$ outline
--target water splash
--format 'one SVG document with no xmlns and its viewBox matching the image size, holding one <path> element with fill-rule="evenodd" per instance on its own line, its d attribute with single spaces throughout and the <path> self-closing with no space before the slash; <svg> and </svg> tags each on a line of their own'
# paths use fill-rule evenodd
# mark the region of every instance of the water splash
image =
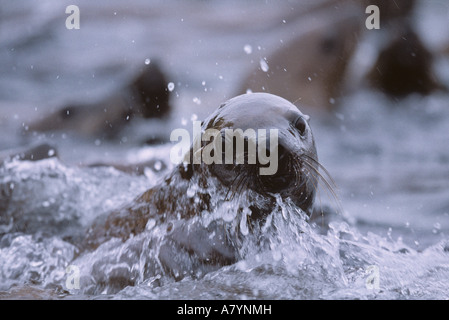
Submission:
<svg viewBox="0 0 449 320">
<path fill-rule="evenodd" d="M 449 274 L 449 240 L 441 233 L 441 241 L 420 251 L 404 243 L 401 237 L 395 240 L 389 232 L 386 237 L 374 232 L 362 233 L 360 227 L 338 216 L 332 218 L 326 231 L 319 223 L 310 222 L 308 216 L 288 200 L 277 197 L 276 205 L 262 224 L 249 224 L 251 202 L 244 196 L 225 201 L 211 184 L 211 189 L 190 188 L 187 195 L 194 201 L 199 193 L 209 192 L 214 209 L 188 219 L 177 217 L 169 221 L 149 220 L 145 231 L 125 241 L 113 238 L 91 252 L 82 253 L 64 238 L 82 229 L 92 218 L 134 199 L 136 190 L 145 190 L 151 183 L 118 172 L 112 169 L 67 168 L 56 159 L 33 163 L 25 162 L 8 163 L 2 167 L 2 196 L 9 204 L 1 209 L 2 233 L 0 237 L 0 268 L 1 290 L 9 290 L 13 284 L 33 284 L 43 288 L 59 288 L 73 295 L 92 295 L 120 299 L 135 298 L 182 299 L 186 298 L 325 299 L 392 299 L 441 298 L 448 297 L 447 282 Z M 80 269 L 80 289 L 71 289 L 66 286 L 68 264 Z M 219 252 L 222 258 L 233 254 L 227 250 L 237 244 L 239 260 L 226 266 L 214 263 L 214 254 Z M 44 225 L 50 225 L 51 235 L 41 231 Z M 33 227 L 14 232 L 19 226 L 25 224 Z M 65 228 L 61 221 L 68 223 L 72 228 Z M 20 204 L 22 215 L 16 214 Z M 121 188 L 116 191 L 118 181 Z"/>
</svg>

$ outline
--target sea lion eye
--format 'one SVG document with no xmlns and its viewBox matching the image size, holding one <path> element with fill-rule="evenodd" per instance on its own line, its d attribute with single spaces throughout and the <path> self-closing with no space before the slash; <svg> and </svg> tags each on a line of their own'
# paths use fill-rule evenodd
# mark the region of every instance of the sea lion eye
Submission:
<svg viewBox="0 0 449 320">
<path fill-rule="evenodd" d="M 68 106 L 64 108 L 60 111 L 60 114 L 61 118 L 66 119 L 64 118 L 69 118 L 69 117 L 74 115 L 75 114 L 75 110 L 76 108 L 72 106 Z"/>
<path fill-rule="evenodd" d="M 304 136 L 307 128 L 307 124 L 305 119 L 301 116 L 296 120 L 294 125 L 296 129 L 297 129 L 301 136 Z"/>
</svg>

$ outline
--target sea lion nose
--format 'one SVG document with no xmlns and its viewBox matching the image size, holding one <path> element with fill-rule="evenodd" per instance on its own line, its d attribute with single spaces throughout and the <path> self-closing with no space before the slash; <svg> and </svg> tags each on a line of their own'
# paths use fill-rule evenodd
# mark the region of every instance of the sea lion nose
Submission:
<svg viewBox="0 0 449 320">
<path fill-rule="evenodd" d="M 278 193 L 288 188 L 293 181 L 295 176 L 291 161 L 291 152 L 287 149 L 280 145 L 279 144 L 277 152 L 278 152 L 277 158 L 278 164 L 278 168 L 274 174 L 270 175 L 261 175 L 260 178 L 261 181 L 265 190 L 269 192 Z"/>
</svg>

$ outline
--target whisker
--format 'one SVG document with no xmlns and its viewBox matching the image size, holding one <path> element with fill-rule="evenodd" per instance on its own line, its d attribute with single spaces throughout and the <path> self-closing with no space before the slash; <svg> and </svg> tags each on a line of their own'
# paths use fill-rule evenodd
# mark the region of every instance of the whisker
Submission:
<svg viewBox="0 0 449 320">
<path fill-rule="evenodd" d="M 228 198 L 229 193 L 233 188 L 235 185 L 236 180 L 241 178 L 242 172 L 239 172 L 233 180 L 227 191 L 226 196 L 225 194 L 225 199 L 223 200 L 227 201 L 230 201 L 232 199 L 234 192 L 232 193 L 231 198 Z"/>
<path fill-rule="evenodd" d="M 323 174 L 310 163 L 306 160 L 303 160 L 303 162 L 306 166 L 307 168 L 311 170 L 316 174 L 319 179 L 316 180 L 319 182 L 321 180 L 325 185 L 329 191 L 331 191 L 336 198 L 338 198 L 338 197 L 334 189 L 334 186 L 330 183 L 329 182 Z"/>
<path fill-rule="evenodd" d="M 314 175 L 312 171 L 308 168 L 307 167 L 303 169 L 307 171 L 307 173 L 311 178 L 310 180 L 312 184 L 315 191 L 317 192 L 319 200 L 321 210 L 321 214 L 324 215 L 322 208 L 321 191 L 319 187 L 318 189 L 318 182 L 319 184 L 318 177 Z M 310 217 L 312 220 L 314 211 L 312 210 Z"/>
<path fill-rule="evenodd" d="M 318 187 L 319 181 L 319 177 L 313 174 L 307 166 L 306 168 L 303 168 L 314 178 L 311 181 L 317 193 L 319 204 L 319 209 L 321 214 L 317 213 L 321 218 L 321 223 L 323 228 L 325 225 L 325 221 L 323 207 L 321 192 L 322 192 L 321 188 Z M 312 221 L 315 219 L 314 216 L 315 211 L 319 211 L 317 210 L 312 210 L 310 217 L 310 221 Z M 315 218 L 318 219 L 318 218 L 319 217 Z"/>
<path fill-rule="evenodd" d="M 306 154 L 301 155 L 305 157 L 309 160 L 313 162 L 312 163 L 317 165 L 325 174 L 330 181 L 333 187 L 333 188 L 338 190 L 338 187 L 336 183 L 329 172 L 328 171 L 319 161 L 307 154 Z"/>
<path fill-rule="evenodd" d="M 297 162 L 293 162 L 293 166 L 294 172 L 295 177 L 300 177 L 302 173 L 302 169 L 300 164 Z M 299 183 L 298 185 L 298 180 L 295 181 L 295 186 L 298 188 L 302 187 L 306 182 L 306 180 L 301 181 L 300 185 Z"/>
<path fill-rule="evenodd" d="M 248 175 L 245 175 L 241 181 L 240 186 L 239 190 L 238 188 L 237 190 L 239 198 L 242 196 L 243 192 L 242 191 L 248 188 L 248 183 L 250 179 Z"/>
<path fill-rule="evenodd" d="M 242 173 L 241 178 L 238 182 L 236 186 L 235 191 L 233 195 L 233 197 L 237 194 L 239 199 L 237 200 L 239 200 L 242 194 L 242 192 L 241 192 L 246 185 L 246 182 L 248 179 L 247 175 L 243 174 Z"/>
<path fill-rule="evenodd" d="M 226 195 L 225 200 L 228 201 L 233 200 L 236 194 L 239 194 L 239 199 L 241 195 L 241 192 L 239 192 L 244 188 L 243 187 L 247 185 L 247 184 L 244 183 L 245 180 L 248 180 L 248 176 L 244 171 L 240 171 L 235 179 L 234 179 L 230 188 L 232 191 L 231 197 L 228 199 Z M 237 180 L 237 177 L 238 178 L 240 179 Z"/>
<path fill-rule="evenodd" d="M 316 174 L 319 179 L 317 179 L 318 184 L 322 183 L 327 188 L 325 188 L 330 194 L 335 202 L 337 206 L 337 208 L 340 213 L 343 212 L 342 205 L 337 193 L 336 192 L 331 184 L 335 184 L 335 182 L 331 183 L 327 180 L 325 176 L 319 172 L 319 170 L 314 167 L 311 163 L 304 159 L 303 158 L 303 162 L 307 168 L 311 170 Z M 326 173 L 326 177 L 330 174 Z M 322 165 L 319 167 L 322 168 Z"/>
<path fill-rule="evenodd" d="M 293 102 L 292 103 L 293 105 L 297 105 L 295 104 L 303 98 L 300 97 Z"/>
</svg>

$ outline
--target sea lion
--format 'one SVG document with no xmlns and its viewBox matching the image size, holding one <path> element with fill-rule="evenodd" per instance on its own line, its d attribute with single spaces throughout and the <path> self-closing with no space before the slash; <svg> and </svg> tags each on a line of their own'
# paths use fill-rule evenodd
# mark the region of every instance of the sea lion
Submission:
<svg viewBox="0 0 449 320">
<path fill-rule="evenodd" d="M 332 109 L 336 99 L 341 96 L 345 75 L 346 67 L 356 47 L 358 35 L 364 25 L 359 4 L 348 1 L 335 1 L 338 6 L 331 6 L 313 13 L 315 20 L 307 16 L 302 21 L 302 25 L 294 28 L 300 32 L 298 36 L 290 40 L 286 40 L 284 45 L 271 54 L 265 57 L 261 57 L 261 65 L 251 72 L 239 87 L 239 93 L 250 91 L 255 92 L 266 92 L 278 95 L 290 101 L 300 101 L 302 108 L 321 109 Z"/>
<path fill-rule="evenodd" d="M 434 63 L 438 53 L 425 45 L 416 31 L 416 23 L 413 18 L 416 5 L 416 1 L 401 0 L 393 1 L 378 0 L 374 1 L 366 0 L 366 4 L 370 3 L 378 6 L 380 11 L 380 28 L 377 40 L 370 44 L 376 47 L 376 57 L 369 66 L 362 83 L 368 82 L 369 86 L 382 92 L 395 100 L 403 98 L 414 93 L 425 95 L 430 94 L 437 90 L 447 91 L 446 87 L 441 82 L 433 71 Z M 372 30 L 365 32 L 369 34 Z"/>
<path fill-rule="evenodd" d="M 412 93 L 418 93 L 423 95 L 427 95 L 436 90 L 442 88 L 432 70 L 433 64 L 433 53 L 427 49 L 414 31 L 410 27 L 406 27 L 404 31 L 399 33 L 380 53 L 375 63 L 367 77 L 371 85 L 390 96 L 399 98 L 404 97 Z"/>
<path fill-rule="evenodd" d="M 209 225 L 204 225 L 195 218 L 217 215 L 231 202 L 230 210 L 241 215 L 246 213 L 250 230 L 258 229 L 272 211 L 278 198 L 289 201 L 300 210 L 312 215 L 319 169 L 323 167 L 318 162 L 314 138 L 306 116 L 298 108 L 288 101 L 280 97 L 266 93 L 252 93 L 238 96 L 224 103 L 206 119 L 202 122 L 202 130 L 215 129 L 219 133 L 215 136 L 218 144 L 226 142 L 226 129 L 278 130 L 278 143 L 271 142 L 265 146 L 268 152 L 277 152 L 278 169 L 271 175 L 262 175 L 260 169 L 268 166 L 258 160 L 253 165 L 249 161 L 249 149 L 245 149 L 243 162 L 236 162 L 237 154 L 234 143 L 232 164 L 200 162 L 194 165 L 195 149 L 195 140 L 186 156 L 190 161 L 177 165 L 161 183 L 145 192 L 124 208 L 96 219 L 88 230 L 87 235 L 80 246 L 82 252 L 90 252 L 114 237 L 126 241 L 148 231 L 150 219 L 152 227 L 166 224 L 167 233 L 158 250 L 157 262 L 162 265 L 165 272 L 178 279 L 188 275 L 196 275 L 199 271 L 203 273 L 236 262 L 239 257 L 238 238 L 242 236 L 238 231 L 229 229 L 228 225 L 235 225 L 236 221 L 226 222 L 224 218 L 214 219 Z M 202 141 L 200 151 L 205 152 L 208 143 Z M 251 138 L 246 138 L 245 143 L 249 146 Z M 129 280 L 120 279 L 129 286 Z M 259 137 L 257 148 L 263 148 L 260 143 Z"/>
<path fill-rule="evenodd" d="M 364 83 L 365 73 L 361 77 L 357 77 L 358 70 L 351 70 L 354 54 L 359 47 L 360 40 L 373 34 L 382 32 L 385 39 L 412 24 L 412 16 L 415 5 L 415 0 L 386 1 L 382 0 L 331 0 L 320 2 L 296 16 L 289 17 L 292 19 L 301 20 L 302 24 L 295 27 L 294 33 L 300 31 L 297 37 L 286 41 L 284 45 L 266 57 L 262 56 L 258 68 L 250 73 L 239 87 L 239 94 L 248 90 L 255 92 L 267 92 L 281 96 L 291 101 L 299 101 L 306 112 L 317 113 L 321 110 L 333 110 L 338 104 L 340 97 L 360 87 L 360 82 Z M 406 79 L 400 86 L 404 88 L 399 90 L 413 92 L 417 91 L 428 92 L 435 86 L 429 73 L 432 56 L 423 45 L 410 34 L 410 44 L 396 43 L 381 52 L 372 73 L 375 84 L 372 87 L 390 92 L 391 84 L 385 82 Z M 368 30 L 364 23 L 369 16 L 365 9 L 370 5 L 377 5 L 380 13 L 380 30 Z M 408 63 L 403 52 L 412 49 L 417 51 L 416 66 L 400 66 Z M 374 74 L 376 67 L 382 69 L 392 67 L 386 76 Z M 370 45 L 375 47 L 376 55 L 383 48 L 371 37 Z M 416 88 L 415 79 L 423 75 L 421 88 Z M 299 2 L 300 7 L 305 4 Z M 408 78 L 412 74 L 412 79 Z"/>
<path fill-rule="evenodd" d="M 114 138 L 123 126 L 130 122 L 134 117 L 151 118 L 161 118 L 167 115 L 171 109 L 169 101 L 169 92 L 167 88 L 167 83 L 164 73 L 158 63 L 153 61 L 149 64 L 141 67 L 138 75 L 125 86 L 116 93 L 96 103 L 82 104 L 70 104 L 63 107 L 54 113 L 46 116 L 42 119 L 28 125 L 27 132 L 40 132 L 60 130 L 66 130 L 78 133 L 83 136 L 105 138 Z"/>
</svg>

